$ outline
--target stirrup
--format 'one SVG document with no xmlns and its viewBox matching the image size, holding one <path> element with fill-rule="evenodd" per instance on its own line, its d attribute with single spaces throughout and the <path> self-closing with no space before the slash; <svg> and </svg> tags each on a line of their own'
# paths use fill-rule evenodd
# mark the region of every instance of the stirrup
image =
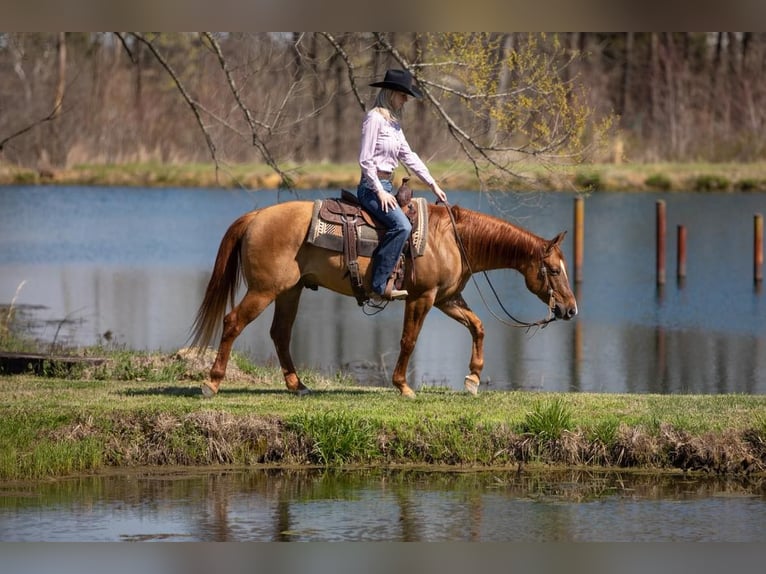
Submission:
<svg viewBox="0 0 766 574">
<path fill-rule="evenodd" d="M 387 300 L 397 300 L 406 299 L 409 295 L 407 290 L 401 289 L 397 289 L 394 287 L 395 279 L 393 275 L 392 275 L 387 282 L 384 291 L 383 298 Z"/>
<path fill-rule="evenodd" d="M 366 302 L 369 306 L 377 308 L 384 308 L 390 301 L 407 299 L 409 291 L 392 289 L 393 290 L 387 290 L 387 293 L 382 295 L 374 292 L 369 295 Z"/>
<path fill-rule="evenodd" d="M 407 298 L 409 294 L 407 290 L 392 289 L 387 291 L 383 298 L 390 301 L 397 300 L 402 300 Z"/>
</svg>

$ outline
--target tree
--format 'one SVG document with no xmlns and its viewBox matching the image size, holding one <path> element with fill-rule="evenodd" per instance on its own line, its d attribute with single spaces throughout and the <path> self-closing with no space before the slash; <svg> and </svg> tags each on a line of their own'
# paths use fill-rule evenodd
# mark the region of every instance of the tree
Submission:
<svg viewBox="0 0 766 574">
<path fill-rule="evenodd" d="M 58 130 L 54 122 L 60 117 L 64 98 L 66 78 L 66 37 L 64 32 L 56 34 L 57 78 L 55 95 L 49 112 L 45 115 L 39 113 L 37 117 L 33 118 L 30 108 L 32 108 L 34 90 L 23 65 L 26 48 L 24 38 L 12 36 L 8 34 L 2 35 L 3 44 L 10 45 L 14 61 L 13 67 L 15 74 L 23 85 L 24 101 L 26 105 L 25 114 L 13 119 L 19 119 L 6 136 L 0 138 L 0 155 L 5 150 L 6 146 L 14 140 L 34 131 L 44 124 L 50 125 L 49 136 L 58 140 Z M 38 154 L 38 159 L 42 156 L 47 164 L 49 158 L 47 148 L 42 148 Z M 0 105 L 0 110 L 4 107 Z"/>
<path fill-rule="evenodd" d="M 567 52 L 557 36 L 530 34 L 480 34 L 430 34 L 432 61 L 422 66 L 435 72 L 420 78 L 428 100 L 448 127 L 450 133 L 472 164 L 481 181 L 504 176 L 519 178 L 525 177 L 515 166 L 531 162 L 541 162 L 550 165 L 583 161 L 609 128 L 609 119 L 598 125 L 587 105 L 585 95 L 577 79 L 564 73 L 578 55 Z M 403 67 L 411 67 L 382 37 L 379 42 L 387 47 Z M 467 109 L 468 115 L 459 114 L 458 108 Z"/>
<path fill-rule="evenodd" d="M 562 46 L 556 36 L 527 34 L 516 37 L 504 34 L 410 34 L 410 43 L 397 47 L 392 34 L 379 33 L 337 36 L 324 32 L 315 34 L 293 34 L 280 40 L 293 43 L 292 82 L 282 100 L 278 113 L 269 119 L 268 107 L 257 119 L 247 94 L 240 89 L 234 70 L 250 71 L 232 63 L 213 34 L 204 33 L 200 36 L 215 54 L 225 77 L 229 93 L 244 116 L 250 136 L 262 159 L 278 173 L 284 185 L 290 186 L 290 176 L 281 168 L 270 139 L 287 126 L 315 118 L 326 101 L 332 101 L 331 116 L 334 128 L 328 142 L 317 130 L 308 147 L 316 154 L 326 154 L 333 162 L 341 162 L 344 157 L 344 94 L 350 90 L 364 107 L 358 86 L 368 83 L 370 67 L 376 76 L 385 67 L 396 66 L 412 71 L 423 91 L 424 99 L 453 141 L 471 163 L 482 184 L 501 179 L 526 177 L 515 166 L 532 161 L 549 163 L 582 161 L 604 133 L 609 123 L 595 124 L 576 80 L 562 73 L 574 59 Z M 218 149 L 204 116 L 209 117 L 236 131 L 237 127 L 218 118 L 209 105 L 194 97 L 154 38 L 133 32 L 133 37 L 148 47 L 171 78 L 191 110 L 204 136 L 213 161 L 220 166 Z M 306 89 L 307 75 L 311 96 L 311 106 L 306 114 L 302 109 L 300 92 Z M 350 58 L 346 45 L 357 48 L 367 40 L 373 40 L 367 50 L 355 50 Z"/>
<path fill-rule="evenodd" d="M 748 161 L 762 158 L 766 143 L 761 134 L 766 123 L 766 35 L 753 33 L 580 33 L 564 34 L 490 33 L 426 34 L 422 33 L 133 33 L 0 33 L 0 159 L 6 164 L 39 168 L 46 154 L 55 170 L 79 163 L 176 162 L 212 162 L 220 172 L 234 164 L 264 162 L 286 186 L 302 163 L 316 161 L 355 162 L 361 119 L 376 91 L 368 86 L 392 66 L 411 70 L 427 96 L 408 104 L 404 119 L 412 146 L 427 160 L 468 160 L 484 184 L 513 188 L 539 172 L 530 166 L 543 165 L 553 177 L 560 166 L 584 161 L 612 159 L 601 151 L 618 129 L 628 161 Z"/>
</svg>

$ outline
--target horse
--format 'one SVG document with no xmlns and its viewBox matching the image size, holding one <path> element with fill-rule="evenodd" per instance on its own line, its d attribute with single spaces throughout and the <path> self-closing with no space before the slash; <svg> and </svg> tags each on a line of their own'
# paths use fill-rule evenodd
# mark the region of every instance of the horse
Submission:
<svg viewBox="0 0 766 574">
<path fill-rule="evenodd" d="M 232 223 L 222 238 L 209 282 L 192 328 L 192 346 L 205 349 L 220 331 L 220 344 L 207 381 L 202 382 L 202 392 L 207 397 L 215 396 L 224 377 L 233 344 L 238 335 L 273 302 L 275 306 L 270 332 L 287 389 L 299 396 L 310 392 L 298 377 L 289 348 L 292 329 L 303 289 L 321 287 L 349 296 L 354 296 L 342 254 L 307 242 L 313 207 L 313 201 L 294 200 L 251 211 L 241 216 Z M 523 275 L 527 289 L 547 305 L 552 318 L 568 320 L 577 315 L 577 303 L 570 287 L 565 259 L 560 246 L 567 231 L 547 240 L 500 218 L 457 206 L 428 204 L 428 239 L 423 255 L 414 260 L 415 273 L 406 272 L 404 287 L 409 293 L 404 303 L 404 318 L 398 357 L 391 382 L 403 397 L 415 398 L 415 393 L 406 380 L 408 364 L 428 312 L 435 307 L 468 329 L 473 340 L 468 372 L 464 380 L 464 388 L 473 395 L 477 393 L 484 362 L 483 350 L 484 332 L 482 322 L 460 295 L 473 273 L 497 269 L 515 269 Z M 370 257 L 359 257 L 359 270 L 369 290 L 371 272 Z M 234 299 L 243 276 L 248 290 L 237 305 Z"/>
</svg>

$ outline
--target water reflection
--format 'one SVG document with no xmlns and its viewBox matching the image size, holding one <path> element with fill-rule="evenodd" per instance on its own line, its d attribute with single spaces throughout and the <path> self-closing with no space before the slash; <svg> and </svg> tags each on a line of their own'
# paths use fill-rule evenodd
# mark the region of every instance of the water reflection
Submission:
<svg viewBox="0 0 766 574">
<path fill-rule="evenodd" d="M 760 198 L 753 194 L 674 194 L 666 197 L 669 227 L 683 221 L 689 230 L 686 284 L 655 288 L 653 226 L 655 194 L 596 194 L 588 197 L 583 281 L 575 287 L 581 313 L 575 321 L 555 323 L 543 330 L 529 332 L 499 324 L 484 306 L 473 282 L 465 289 L 465 298 L 484 321 L 486 331 L 483 388 L 597 392 L 676 393 L 766 393 L 766 304 L 751 282 L 752 216 Z M 185 344 L 223 231 L 242 211 L 278 200 L 275 192 L 235 193 L 219 190 L 164 190 L 69 188 L 5 188 L 0 191 L 0 305 L 11 301 L 21 281 L 26 281 L 15 303 L 37 336 L 46 341 L 83 345 L 108 342 L 133 348 L 172 352 Z M 348 371 L 362 383 L 388 386 L 398 351 L 402 314 L 400 303 L 373 317 L 365 316 L 353 300 L 323 290 L 304 292 L 291 348 L 298 367 Z M 436 310 L 429 314 L 411 361 L 409 377 L 415 389 L 426 384 L 461 389 L 470 356 L 470 336 L 465 329 Z M 566 194 L 536 194 L 533 205 L 513 195 L 498 195 L 489 206 L 478 193 L 452 192 L 453 202 L 503 215 L 547 237 L 571 225 L 573 196 Z M 501 270 L 490 275 L 505 305 L 522 318 L 533 320 L 545 315 L 539 301 L 527 292 L 518 273 Z M 273 346 L 268 334 L 273 312 L 269 308 L 238 340 L 235 347 L 258 361 L 274 362 Z M 319 197 L 333 192 L 301 192 L 305 197 Z M 669 246 L 668 268 L 673 268 L 673 249 Z M 488 295 L 487 286 L 479 279 L 479 290 Z M 571 237 L 564 248 L 571 254 Z"/>
<path fill-rule="evenodd" d="M 414 471 L 350 471 L 230 470 L 199 473 L 103 476 L 61 480 L 54 483 L 0 487 L 0 541 L 127 541 L 150 540 L 244 541 L 644 541 L 674 540 L 695 541 L 765 541 L 763 525 L 766 496 L 763 480 L 737 482 L 704 477 L 581 472 L 532 473 L 509 471 L 458 473 Z"/>
</svg>

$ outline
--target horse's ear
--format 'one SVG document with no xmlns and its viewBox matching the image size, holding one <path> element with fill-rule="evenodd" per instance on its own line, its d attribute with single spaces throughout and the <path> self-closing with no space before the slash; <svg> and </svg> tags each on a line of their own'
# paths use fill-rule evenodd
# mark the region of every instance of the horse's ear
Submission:
<svg viewBox="0 0 766 574">
<path fill-rule="evenodd" d="M 566 230 L 561 232 L 555 237 L 549 241 L 546 247 L 546 253 L 550 253 L 554 247 L 562 243 L 566 235 L 567 231 Z"/>
</svg>

